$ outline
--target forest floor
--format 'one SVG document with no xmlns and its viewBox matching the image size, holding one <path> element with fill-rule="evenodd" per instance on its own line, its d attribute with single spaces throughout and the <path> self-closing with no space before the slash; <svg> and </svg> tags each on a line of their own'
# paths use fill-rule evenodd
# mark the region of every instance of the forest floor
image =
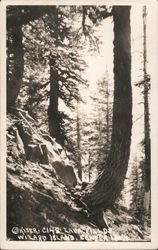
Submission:
<svg viewBox="0 0 158 250">
<path fill-rule="evenodd" d="M 46 134 L 42 137 L 41 133 L 33 125 L 33 121 L 27 119 L 26 114 L 19 113 L 14 115 L 8 115 L 7 146 L 7 234 L 8 240 L 57 241 L 150 241 L 150 229 L 143 231 L 139 224 L 138 220 L 132 217 L 127 210 L 120 207 L 107 211 L 103 214 L 109 228 L 99 229 L 90 219 L 88 213 L 81 205 L 74 194 L 77 190 L 76 187 L 71 187 L 65 186 L 64 182 L 56 173 L 53 167 L 53 163 L 57 162 L 66 165 L 67 160 L 61 147 L 54 141 L 50 142 L 50 138 Z M 45 161 L 41 160 L 40 154 L 39 147 L 36 146 L 40 144 L 46 145 L 48 158 L 44 155 Z M 29 148 L 26 147 L 25 143 L 31 147 Z M 27 157 L 31 153 L 31 157 Z"/>
</svg>

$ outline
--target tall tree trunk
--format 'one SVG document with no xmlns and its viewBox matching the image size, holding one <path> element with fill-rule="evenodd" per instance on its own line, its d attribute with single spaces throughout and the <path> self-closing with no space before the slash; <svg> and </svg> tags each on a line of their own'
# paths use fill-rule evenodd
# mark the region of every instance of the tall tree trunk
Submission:
<svg viewBox="0 0 158 250">
<path fill-rule="evenodd" d="M 81 157 L 81 138 L 80 123 L 80 113 L 79 104 L 79 100 L 77 100 L 77 121 L 76 119 L 77 125 L 77 163 L 78 171 L 78 175 L 81 181 L 82 181 L 82 172 Z"/>
<path fill-rule="evenodd" d="M 56 60 L 52 58 L 50 60 L 50 100 L 48 110 L 48 111 L 49 131 L 51 136 L 55 138 L 58 143 L 61 143 L 61 137 L 59 121 L 58 104 L 59 89 L 58 76 L 58 69 L 56 65 Z"/>
<path fill-rule="evenodd" d="M 149 213 L 150 199 L 150 133 L 149 116 L 149 112 L 148 93 L 147 68 L 147 58 L 146 39 L 146 6 L 144 6 L 143 9 L 143 27 L 144 45 L 143 43 L 144 50 L 143 54 L 144 58 L 144 64 L 143 68 L 144 74 L 144 125 L 145 143 L 145 186 L 144 205 L 145 214 L 147 217 Z"/>
<path fill-rule="evenodd" d="M 10 29 L 9 33 L 8 38 L 12 40 L 8 49 L 7 68 L 7 106 L 8 108 L 13 105 L 14 105 L 18 95 L 21 87 L 23 74 L 24 68 L 24 60 L 23 56 L 24 56 L 22 41 L 23 35 L 21 26 L 18 26 L 11 29 Z"/>
<path fill-rule="evenodd" d="M 55 138 L 58 143 L 63 144 L 63 140 L 62 139 L 60 126 L 59 115 L 58 105 L 59 91 L 59 84 L 58 73 L 57 56 L 51 55 L 50 62 L 50 100 L 48 110 L 48 115 L 49 131 L 51 136 Z M 50 19 L 49 22 L 49 26 L 50 30 L 54 32 L 53 34 L 53 38 L 55 39 L 56 50 L 58 50 L 58 38 L 59 40 L 58 33 L 58 11 L 57 7 L 54 7 L 54 13 L 49 15 Z"/>
<path fill-rule="evenodd" d="M 100 225 L 103 223 L 101 221 L 103 217 L 101 214 L 102 210 L 111 207 L 114 203 L 116 199 L 119 195 L 122 189 L 127 170 L 130 151 L 131 138 L 132 120 L 132 102 L 131 79 L 131 55 L 130 32 L 130 6 L 114 6 L 113 9 L 114 31 L 114 95 L 113 118 L 113 122 L 112 139 L 110 151 L 107 160 L 105 164 L 104 169 L 95 182 L 89 185 L 85 193 L 83 193 L 81 200 L 86 203 L 89 208 L 94 214 L 97 213 L 99 214 L 97 215 Z"/>
<path fill-rule="evenodd" d="M 89 182 L 91 182 L 91 166 L 92 168 L 91 163 L 91 152 L 89 148 L 88 157 L 88 163 L 89 169 L 87 170 L 89 170 L 88 174 L 89 178 Z"/>
<path fill-rule="evenodd" d="M 107 111 L 106 116 L 106 129 L 107 133 L 106 131 L 107 135 L 107 138 L 106 143 L 109 150 L 110 138 L 110 128 L 109 130 L 110 124 L 110 120 L 109 122 L 110 118 L 110 114 L 109 99 L 109 81 L 107 81 L 106 86 L 107 90 L 106 88 L 106 98 L 107 100 L 106 113 Z"/>
<path fill-rule="evenodd" d="M 8 108 L 13 105 L 14 105 L 20 90 L 23 76 L 24 66 L 24 57 L 23 59 L 24 54 L 22 42 L 23 36 L 22 29 L 22 25 L 25 25 L 29 23 L 29 22 L 39 18 L 47 13 L 51 13 L 53 15 L 55 8 L 54 6 L 43 6 L 41 9 L 41 6 L 37 7 L 38 6 L 17 6 L 19 7 L 11 6 L 7 6 L 7 25 L 8 39 L 7 43 L 8 47 L 7 54 L 8 54 L 7 63 L 7 108 Z M 13 55 L 13 57 L 9 56 Z"/>
</svg>

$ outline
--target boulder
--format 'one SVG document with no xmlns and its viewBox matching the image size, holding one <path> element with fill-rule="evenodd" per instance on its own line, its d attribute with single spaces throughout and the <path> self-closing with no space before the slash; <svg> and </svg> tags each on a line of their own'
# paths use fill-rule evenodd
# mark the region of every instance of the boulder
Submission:
<svg viewBox="0 0 158 250">
<path fill-rule="evenodd" d="M 60 179 L 65 185 L 65 186 L 69 187 L 73 187 L 77 185 L 77 178 L 73 167 L 69 165 L 65 165 L 64 161 L 55 161 L 54 163 L 53 161 L 53 166 L 56 171 L 56 172 Z"/>
<path fill-rule="evenodd" d="M 26 157 L 27 155 L 27 160 L 29 160 L 33 162 L 40 162 L 41 157 L 42 159 L 43 154 L 42 150 L 39 144 L 38 144 L 31 143 L 27 145 L 26 148 L 27 148 L 26 153 L 27 151 Z"/>
<path fill-rule="evenodd" d="M 17 127 L 13 126 L 15 127 L 12 127 L 13 132 L 15 139 L 16 144 L 17 146 L 18 154 L 21 159 L 23 164 L 27 163 L 26 162 L 26 156 L 23 142 L 19 134 Z"/>
</svg>

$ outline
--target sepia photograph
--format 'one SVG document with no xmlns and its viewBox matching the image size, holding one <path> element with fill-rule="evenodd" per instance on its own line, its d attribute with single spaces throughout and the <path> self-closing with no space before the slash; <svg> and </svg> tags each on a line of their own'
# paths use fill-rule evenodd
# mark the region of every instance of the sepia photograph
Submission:
<svg viewBox="0 0 158 250">
<path fill-rule="evenodd" d="M 2 29 L 1 64 L 1 118 L 1 158 L 2 202 L 1 217 L 3 221 L 1 228 L 5 242 L 2 249 L 33 249 L 39 243 L 42 248 L 55 249 L 85 248 L 94 249 L 119 249 L 119 243 L 123 243 L 124 249 L 156 249 L 155 237 L 157 225 L 156 224 L 158 216 L 154 216 L 158 194 L 156 190 L 158 181 L 155 158 L 157 154 L 155 120 L 157 109 L 155 98 L 157 89 L 156 80 L 156 60 L 158 53 L 158 35 L 155 28 L 158 23 L 156 13 L 158 1 L 145 2 L 137 1 L 133 4 L 114 1 L 90 1 L 85 2 L 76 1 L 72 2 L 66 1 L 5 1 L 1 3 L 1 17 L 4 25 Z M 137 242 L 139 247 L 134 247 Z"/>
</svg>

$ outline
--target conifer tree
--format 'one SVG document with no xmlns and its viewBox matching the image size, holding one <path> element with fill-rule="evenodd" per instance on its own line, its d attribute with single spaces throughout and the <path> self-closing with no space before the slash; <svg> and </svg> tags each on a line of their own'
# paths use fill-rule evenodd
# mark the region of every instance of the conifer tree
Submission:
<svg viewBox="0 0 158 250">
<path fill-rule="evenodd" d="M 132 117 L 132 104 L 131 81 L 131 58 L 130 31 L 130 6 L 113 6 L 114 32 L 114 96 L 113 117 L 113 121 L 112 136 L 111 147 L 107 159 L 104 165 L 104 169 L 100 175 L 95 182 L 88 186 L 85 192 L 82 197 L 82 201 L 85 202 L 95 215 L 95 218 L 101 226 L 106 226 L 103 217 L 103 210 L 112 206 L 120 193 L 122 189 L 128 165 L 129 156 L 130 150 L 131 139 Z"/>
</svg>

